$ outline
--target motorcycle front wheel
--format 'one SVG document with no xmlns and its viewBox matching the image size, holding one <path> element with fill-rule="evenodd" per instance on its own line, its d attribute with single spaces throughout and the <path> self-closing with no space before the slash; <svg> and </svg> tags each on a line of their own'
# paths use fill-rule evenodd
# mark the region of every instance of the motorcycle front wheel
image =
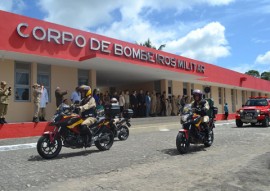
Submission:
<svg viewBox="0 0 270 191">
<path fill-rule="evenodd" d="M 97 141 L 95 141 L 95 146 L 101 151 L 109 150 L 113 144 L 114 140 L 114 136 L 113 132 L 109 129 L 107 128 L 105 128 L 99 133 Z"/>
<path fill-rule="evenodd" d="M 189 146 L 190 145 L 188 140 L 187 140 L 184 132 L 179 132 L 176 138 L 176 144 L 177 150 L 178 150 L 180 154 L 184 154 L 188 152 Z"/>
<path fill-rule="evenodd" d="M 120 131 L 118 135 L 118 139 L 122 141 L 126 140 L 129 136 L 129 131 L 128 127 L 123 125 L 123 126 L 120 127 Z"/>
<path fill-rule="evenodd" d="M 51 159 L 56 157 L 60 152 L 62 148 L 62 142 L 60 137 L 56 138 L 52 144 L 48 136 L 41 136 L 38 141 L 37 144 L 37 150 L 40 156 L 45 159 Z"/>
</svg>

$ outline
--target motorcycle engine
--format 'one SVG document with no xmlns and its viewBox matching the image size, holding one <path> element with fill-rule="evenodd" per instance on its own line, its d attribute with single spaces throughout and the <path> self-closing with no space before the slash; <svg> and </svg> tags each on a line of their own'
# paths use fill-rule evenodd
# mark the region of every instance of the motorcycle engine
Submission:
<svg viewBox="0 0 270 191">
<path fill-rule="evenodd" d="M 67 147 L 76 148 L 83 147 L 84 144 L 83 141 L 82 137 L 77 135 L 71 134 L 69 134 L 64 141 L 64 145 Z"/>
</svg>

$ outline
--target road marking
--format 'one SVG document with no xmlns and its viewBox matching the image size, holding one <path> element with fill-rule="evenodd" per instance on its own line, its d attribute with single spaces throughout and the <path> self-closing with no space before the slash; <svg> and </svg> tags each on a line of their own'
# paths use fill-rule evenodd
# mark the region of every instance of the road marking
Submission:
<svg viewBox="0 0 270 191">
<path fill-rule="evenodd" d="M 158 130 L 164 132 L 170 131 L 170 130 L 165 128 L 161 128 L 161 129 Z"/>
<path fill-rule="evenodd" d="M 28 149 L 35 148 L 37 144 L 38 143 L 26 143 L 28 144 L 24 144 L 10 145 L 0 146 L 0 152 L 6 151 L 19 150 L 24 149 Z"/>
</svg>

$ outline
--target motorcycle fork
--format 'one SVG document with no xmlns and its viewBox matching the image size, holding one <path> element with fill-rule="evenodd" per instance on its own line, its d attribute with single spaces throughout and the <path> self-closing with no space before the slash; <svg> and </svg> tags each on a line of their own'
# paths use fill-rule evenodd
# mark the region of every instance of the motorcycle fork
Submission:
<svg viewBox="0 0 270 191">
<path fill-rule="evenodd" d="M 57 136 L 61 129 L 61 125 L 58 130 L 57 126 L 56 128 L 55 126 L 54 131 L 49 133 L 50 144 L 51 142 L 53 144 Z"/>
<path fill-rule="evenodd" d="M 188 130 L 184 129 L 180 129 L 179 132 L 183 132 L 185 135 L 185 137 L 188 141 L 189 137 L 189 133 Z"/>
</svg>

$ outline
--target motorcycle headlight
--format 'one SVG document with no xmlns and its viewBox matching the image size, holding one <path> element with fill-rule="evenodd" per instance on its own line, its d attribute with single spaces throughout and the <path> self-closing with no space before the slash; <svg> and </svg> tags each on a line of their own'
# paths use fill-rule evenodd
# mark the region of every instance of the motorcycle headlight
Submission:
<svg viewBox="0 0 270 191">
<path fill-rule="evenodd" d="M 188 115 L 183 115 L 181 116 L 181 120 L 182 122 L 186 122 L 188 118 L 189 115 L 187 114 Z"/>
</svg>

